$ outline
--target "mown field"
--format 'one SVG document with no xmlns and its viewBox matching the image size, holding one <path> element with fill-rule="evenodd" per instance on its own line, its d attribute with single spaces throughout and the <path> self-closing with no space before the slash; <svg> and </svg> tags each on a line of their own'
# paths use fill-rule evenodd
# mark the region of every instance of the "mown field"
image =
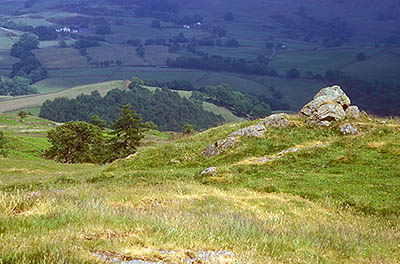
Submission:
<svg viewBox="0 0 400 264">
<path fill-rule="evenodd" d="M 356 122 L 361 134 L 354 136 L 343 136 L 338 131 L 338 125 L 328 128 L 307 127 L 298 116 L 289 116 L 294 125 L 286 130 L 269 128 L 262 138 L 242 138 L 232 150 L 211 158 L 205 158 L 200 155 L 201 150 L 237 129 L 260 122 L 256 121 L 224 126 L 195 135 L 141 148 L 134 157 L 104 166 L 61 164 L 41 158 L 40 153 L 49 146 L 45 138 L 46 130 L 55 126 L 50 122 L 32 117 L 21 122 L 17 116 L 0 114 L 0 125 L 6 136 L 8 157 L 0 157 L 0 263 L 98 263 L 115 258 L 119 260 L 139 260 L 152 262 L 181 263 L 209 254 L 217 256 L 213 263 L 396 263 L 400 261 L 398 246 L 400 242 L 399 204 L 400 184 L 398 176 L 399 166 L 399 135 L 400 121 L 395 119 L 379 119 L 364 117 Z M 300 148 L 298 152 L 287 153 L 280 158 L 264 163 L 257 162 L 260 157 L 273 157 L 279 152 L 293 147 Z M 216 175 L 200 175 L 201 171 L 210 166 L 217 166 Z"/>
</svg>

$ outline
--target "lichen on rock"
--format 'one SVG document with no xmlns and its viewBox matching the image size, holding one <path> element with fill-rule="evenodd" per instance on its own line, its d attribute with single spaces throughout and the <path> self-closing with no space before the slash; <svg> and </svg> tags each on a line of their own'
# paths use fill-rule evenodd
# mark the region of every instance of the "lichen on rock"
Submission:
<svg viewBox="0 0 400 264">
<path fill-rule="evenodd" d="M 274 114 L 265 118 L 262 122 L 263 125 L 268 127 L 285 128 L 291 126 L 291 122 L 287 120 L 287 115 L 283 113 L 279 113 L 281 114 Z"/>
</svg>

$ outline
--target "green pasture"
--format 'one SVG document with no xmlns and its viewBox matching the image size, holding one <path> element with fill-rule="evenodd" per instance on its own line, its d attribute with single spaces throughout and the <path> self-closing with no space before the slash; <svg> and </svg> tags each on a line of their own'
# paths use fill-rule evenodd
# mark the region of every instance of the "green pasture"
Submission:
<svg viewBox="0 0 400 264">
<path fill-rule="evenodd" d="M 310 101 L 315 94 L 322 88 L 327 85 L 322 82 L 317 80 L 297 79 L 296 80 L 283 78 L 269 77 L 258 76 L 253 79 L 263 84 L 268 87 L 273 86 L 275 90 L 280 92 L 283 96 L 282 100 L 290 105 L 291 110 L 298 111 L 303 106 Z"/>
<path fill-rule="evenodd" d="M 214 85 L 224 83 L 230 84 L 233 88 L 235 90 L 241 91 L 246 93 L 263 94 L 269 94 L 269 89 L 264 84 L 253 81 L 254 77 L 250 76 L 236 74 L 226 73 L 220 73 L 208 72 L 200 79 L 193 84 L 198 88 L 209 85 Z"/>
<path fill-rule="evenodd" d="M 11 70 L 4 69 L 0 69 L 0 76 L 8 76 L 11 72 Z"/>
<path fill-rule="evenodd" d="M 48 69 L 57 68 L 82 67 L 87 66 L 87 62 L 85 57 L 79 55 L 78 50 L 71 48 L 53 48 L 50 47 L 46 48 L 38 49 L 33 51 L 38 60 Z"/>
<path fill-rule="evenodd" d="M 193 82 L 197 81 L 200 78 L 205 74 L 204 72 L 195 70 L 190 70 L 167 68 L 143 68 L 129 67 L 125 67 L 114 74 L 112 78 L 115 79 L 131 79 L 132 76 L 135 76 L 141 79 L 148 80 L 156 80 L 164 82 L 171 81 L 179 79 L 187 80 Z"/>
<path fill-rule="evenodd" d="M 42 48 L 53 48 L 59 46 L 59 41 L 55 40 L 50 40 L 52 41 L 40 41 L 39 48 L 44 49 Z M 45 50 L 49 52 L 51 51 L 48 49 Z M 72 42 L 70 41 L 69 41 L 70 43 Z"/>
<path fill-rule="evenodd" d="M 18 23 L 30 25 L 34 27 L 42 26 L 53 26 L 56 24 L 47 21 L 45 18 L 41 18 L 33 16 L 33 17 L 29 15 L 28 16 L 12 17 L 7 20 L 12 21 Z"/>
<path fill-rule="evenodd" d="M 120 44 L 130 39 L 141 39 L 143 43 L 147 39 L 169 39 L 173 36 L 177 35 L 181 32 L 189 39 L 193 37 L 200 38 L 210 35 L 199 29 L 193 29 L 176 28 L 177 26 L 171 23 L 162 22 L 162 29 L 151 28 L 151 24 L 154 19 L 152 18 L 134 18 L 128 19 L 120 18 L 124 21 L 123 25 L 111 25 L 112 33 L 106 37 L 107 41 L 113 44 Z M 174 27 L 172 28 L 166 28 L 168 27 Z"/>
<path fill-rule="evenodd" d="M 12 65 L 18 61 L 18 59 L 10 56 L 9 54 L 9 50 L 0 50 L 0 68 L 5 69 L 3 68 L 10 69 L 11 69 Z"/>
<path fill-rule="evenodd" d="M 77 86 L 84 85 L 94 84 L 98 83 L 103 82 L 105 78 L 102 76 L 79 76 L 75 77 L 68 77 L 56 78 L 46 79 L 42 81 L 36 83 L 32 86 L 35 88 L 41 93 L 51 93 L 72 88 Z"/>
<path fill-rule="evenodd" d="M 144 58 L 137 56 L 136 51 L 136 47 L 132 47 L 124 45 L 114 44 L 116 45 L 106 45 L 99 47 L 88 48 L 88 52 L 89 56 L 91 56 L 93 60 L 101 61 L 120 60 L 123 65 L 165 65 L 168 58 L 169 59 L 175 59 L 179 54 L 172 54 L 168 52 L 168 47 L 160 46 L 145 46 L 146 52 Z"/>
<path fill-rule="evenodd" d="M 91 67 L 77 67 L 75 68 L 55 69 L 51 69 L 47 72 L 49 72 L 49 78 L 55 78 L 74 77 L 78 77 L 93 76 L 104 77 L 104 78 L 113 72 L 117 71 L 120 67 L 99 68 Z"/>
<path fill-rule="evenodd" d="M 296 51 L 292 51 L 280 50 L 277 54 L 272 62 L 270 62 L 270 66 L 277 70 L 279 74 L 285 75 L 288 70 L 295 67 L 303 77 L 306 71 L 310 71 L 316 74 L 324 75 L 329 70 L 336 70 L 350 63 L 356 62 L 356 57 L 358 53 L 363 52 L 368 56 L 381 51 L 381 49 L 348 49 L 344 48 L 342 49 L 324 49 L 318 50 Z"/>
<path fill-rule="evenodd" d="M 220 115 L 224 118 L 227 123 L 234 123 L 243 122 L 245 119 L 239 117 L 233 114 L 232 112 L 225 108 L 206 102 L 204 102 L 203 105 L 204 110 L 215 113 L 215 114 Z"/>
<path fill-rule="evenodd" d="M 27 108 L 22 110 L 25 111 L 25 112 L 30 114 L 34 116 L 38 116 L 40 112 L 40 107 L 37 107 L 33 108 Z M 17 113 L 21 110 L 17 110 L 19 111 L 10 112 L 10 114 L 19 114 Z"/>
<path fill-rule="evenodd" d="M 0 48 L 1 50 L 5 50 L 10 49 L 13 44 L 14 44 L 14 41 L 12 40 L 8 37 L 2 37 L 1 35 L 0 40 Z"/>
<path fill-rule="evenodd" d="M 371 81 L 383 81 L 400 83 L 400 54 L 396 55 L 388 52 L 385 52 L 371 57 L 364 61 L 360 61 L 346 67 L 341 70 L 348 74 L 354 78 Z"/>
</svg>

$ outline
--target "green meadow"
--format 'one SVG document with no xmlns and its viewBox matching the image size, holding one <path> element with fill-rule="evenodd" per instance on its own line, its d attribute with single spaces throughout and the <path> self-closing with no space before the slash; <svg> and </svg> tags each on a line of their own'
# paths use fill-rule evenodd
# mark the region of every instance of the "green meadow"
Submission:
<svg viewBox="0 0 400 264">
<path fill-rule="evenodd" d="M 245 126 L 257 124 L 259 120 L 250 122 L 226 125 L 187 137 L 171 137 L 153 132 L 146 146 L 141 147 L 135 156 L 103 166 L 84 164 L 61 164 L 41 158 L 42 151 L 47 148 L 46 131 L 54 127 L 52 122 L 33 117 L 29 117 L 21 121 L 16 115 L 0 114 L 0 126 L 5 135 L 7 156 L 0 158 L 0 263 L 103 263 L 99 255 L 122 260 L 139 260 L 152 262 L 185 263 L 189 257 L 196 258 L 203 251 L 232 253 L 219 257 L 219 263 L 396 263 L 400 261 L 398 246 L 400 242 L 399 204 L 400 184 L 398 174 L 400 163 L 398 156 L 400 150 L 399 139 L 400 120 L 396 119 L 381 119 L 365 116 L 356 122 L 360 131 L 359 135 L 345 136 L 338 132 L 339 123 L 327 129 L 304 126 L 304 119 L 295 115 L 288 116 L 293 126 L 285 130 L 269 128 L 262 138 L 241 138 L 233 149 L 211 158 L 205 158 L 199 154 L 206 146 Z M 281 158 L 260 164 L 259 158 L 273 158 L 278 152 L 295 147 L 300 151 L 284 154 Z M 201 175 L 202 170 L 211 166 L 217 167 L 216 175 Z"/>
</svg>

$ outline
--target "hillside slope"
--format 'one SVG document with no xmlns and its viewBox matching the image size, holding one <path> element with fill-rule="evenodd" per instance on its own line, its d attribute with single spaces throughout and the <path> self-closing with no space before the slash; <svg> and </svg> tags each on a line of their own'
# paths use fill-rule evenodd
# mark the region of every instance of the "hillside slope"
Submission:
<svg viewBox="0 0 400 264">
<path fill-rule="evenodd" d="M 207 158 L 201 155 L 202 149 L 241 128 L 257 124 L 261 121 L 225 125 L 196 135 L 142 148 L 133 157 L 104 166 L 59 164 L 40 159 L 39 151 L 47 146 L 44 138 L 40 144 L 26 137 L 23 127 L 30 124 L 13 121 L 3 115 L 0 124 L 3 130 L 7 128 L 6 139 L 17 138 L 21 143 L 14 146 L 19 153 L 30 146 L 27 156 L 16 155 L 0 158 L 0 263 L 36 263 L 40 262 L 97 263 L 114 258 L 127 261 L 140 260 L 150 263 L 201 263 L 235 263 L 395 263 L 400 261 L 398 246 L 400 242 L 400 180 L 398 172 L 400 168 L 400 119 L 380 119 L 364 116 L 355 123 L 361 133 L 346 137 L 339 130 L 340 125 L 351 120 L 347 120 L 327 128 L 306 126 L 302 117 L 290 115 L 292 126 L 286 129 L 268 128 L 262 137 L 240 138 L 234 147 L 218 155 Z M 201 175 L 202 170 L 212 166 L 218 167 L 215 175 Z"/>
</svg>

